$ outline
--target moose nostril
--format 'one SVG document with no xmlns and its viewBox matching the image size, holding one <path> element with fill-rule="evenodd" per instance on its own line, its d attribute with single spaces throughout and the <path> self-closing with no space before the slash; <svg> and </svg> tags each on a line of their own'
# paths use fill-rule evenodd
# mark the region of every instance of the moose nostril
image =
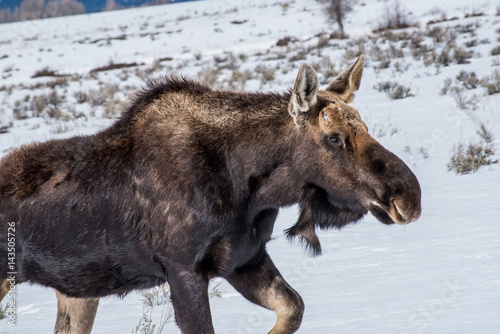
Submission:
<svg viewBox="0 0 500 334">
<path fill-rule="evenodd" d="M 420 216 L 421 212 L 420 205 L 409 205 L 409 202 L 404 199 L 405 198 L 397 197 L 392 201 L 398 211 L 405 220 L 409 222 L 413 222 L 417 220 Z"/>
</svg>

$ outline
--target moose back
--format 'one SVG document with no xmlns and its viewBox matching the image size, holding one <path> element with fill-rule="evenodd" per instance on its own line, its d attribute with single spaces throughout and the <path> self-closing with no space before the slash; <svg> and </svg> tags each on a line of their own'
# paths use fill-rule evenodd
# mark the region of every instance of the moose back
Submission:
<svg viewBox="0 0 500 334">
<path fill-rule="evenodd" d="M 16 283 L 26 282 L 54 288 L 59 298 L 55 333 L 90 333 L 100 297 L 125 294 L 135 289 L 148 288 L 169 282 L 176 321 L 183 334 L 214 333 L 207 290 L 210 278 L 223 277 L 249 300 L 277 313 L 277 321 L 270 334 L 294 333 L 301 324 L 304 307 L 301 297 L 286 283 L 266 251 L 279 208 L 299 203 L 300 218 L 286 233 L 290 238 L 299 237 L 314 254 L 320 254 L 321 248 L 315 228 L 340 228 L 361 218 L 369 212 L 386 224 L 405 224 L 419 219 L 421 190 L 416 177 L 403 162 L 373 139 L 357 111 L 349 105 L 360 85 L 364 60 L 363 55 L 322 91 L 315 72 L 307 63 L 301 66 L 292 90 L 284 94 L 217 91 L 190 80 L 172 77 L 150 84 L 112 126 L 94 135 L 36 143 L 18 148 L 0 160 L 0 264 L 1 300 L 9 291 L 7 227 L 13 223 L 16 233 Z"/>
</svg>

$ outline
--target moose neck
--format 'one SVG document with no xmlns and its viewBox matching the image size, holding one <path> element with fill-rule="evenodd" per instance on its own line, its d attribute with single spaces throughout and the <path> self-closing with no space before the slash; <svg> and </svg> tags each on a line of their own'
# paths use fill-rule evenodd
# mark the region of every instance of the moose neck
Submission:
<svg viewBox="0 0 500 334">
<path fill-rule="evenodd" d="M 246 186 L 253 200 L 265 207 L 282 207 L 298 202 L 302 185 L 295 172 L 292 165 L 297 132 L 293 119 L 288 112 L 289 94 L 284 95 L 281 99 L 272 98 L 267 95 L 262 94 L 262 98 L 268 102 L 263 110 L 261 119 L 254 118 L 248 123 L 243 121 L 240 130 L 234 131 L 234 137 L 230 138 L 233 143 L 231 152 L 228 156 L 227 163 L 234 181 L 238 179 L 237 183 Z"/>
</svg>

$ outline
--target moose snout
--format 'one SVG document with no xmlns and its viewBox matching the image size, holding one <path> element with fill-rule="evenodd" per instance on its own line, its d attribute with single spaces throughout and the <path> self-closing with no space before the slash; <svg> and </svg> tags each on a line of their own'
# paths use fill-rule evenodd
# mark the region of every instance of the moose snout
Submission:
<svg viewBox="0 0 500 334">
<path fill-rule="evenodd" d="M 370 166 L 372 166 L 373 177 L 379 180 L 374 192 L 378 194 L 378 199 L 373 201 L 370 210 L 381 222 L 388 224 L 396 223 L 403 225 L 418 220 L 421 214 L 421 189 L 417 178 L 407 165 L 393 153 L 387 150 L 380 145 L 374 145 L 370 147 Z"/>
<path fill-rule="evenodd" d="M 396 189 L 393 190 L 397 195 L 391 197 L 390 204 L 389 215 L 393 221 L 399 224 L 406 224 L 417 221 L 421 214 L 421 190 L 420 185 L 416 176 L 404 162 L 394 155 L 394 156 L 398 161 L 398 176 L 392 186 Z"/>
</svg>

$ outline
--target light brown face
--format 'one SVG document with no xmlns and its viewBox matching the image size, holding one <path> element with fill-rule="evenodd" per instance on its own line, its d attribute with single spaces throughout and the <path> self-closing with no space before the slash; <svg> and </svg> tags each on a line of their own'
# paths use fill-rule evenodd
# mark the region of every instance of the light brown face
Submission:
<svg viewBox="0 0 500 334">
<path fill-rule="evenodd" d="M 344 143 L 347 138 L 358 135 L 359 139 L 364 134 L 368 134 L 368 129 L 366 125 L 362 120 L 357 110 L 343 101 L 334 93 L 326 91 L 318 91 L 317 95 L 320 102 L 319 104 L 325 105 L 318 114 L 318 127 L 320 132 L 325 133 L 329 133 L 334 136 L 338 136 L 338 139 L 344 139 Z"/>
<path fill-rule="evenodd" d="M 308 72 L 297 79 L 290 105 L 290 113 L 294 115 L 298 130 L 305 138 L 300 148 L 301 153 L 297 155 L 297 168 L 302 170 L 305 182 L 323 189 L 328 193 L 329 201 L 338 208 L 363 214 L 369 211 L 382 222 L 388 224 L 396 223 L 403 224 L 418 220 L 421 210 L 421 190 L 417 179 L 408 167 L 396 156 L 387 150 L 369 135 L 367 126 L 362 120 L 357 110 L 347 104 L 353 97 L 353 91 L 359 87 L 361 77 L 363 58 L 359 58 L 357 62 L 345 71 L 324 91 L 318 91 L 314 80 L 315 76 L 308 67 L 304 71 Z"/>
</svg>

